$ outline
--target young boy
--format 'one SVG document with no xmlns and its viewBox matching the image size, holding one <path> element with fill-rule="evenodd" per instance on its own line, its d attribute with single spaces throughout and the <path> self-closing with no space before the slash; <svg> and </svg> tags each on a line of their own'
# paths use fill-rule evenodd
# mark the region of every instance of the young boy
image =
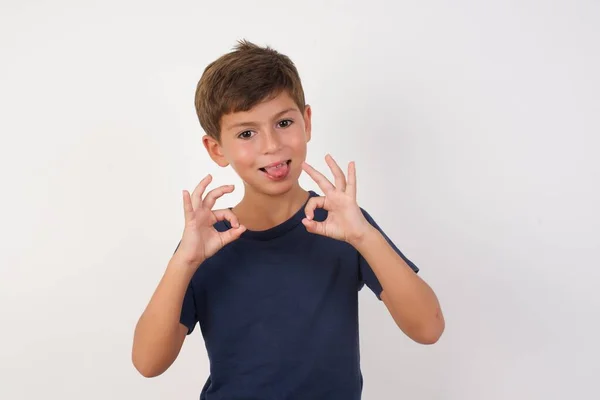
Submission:
<svg viewBox="0 0 600 400">
<path fill-rule="evenodd" d="M 311 107 L 306 105 L 300 79 L 292 60 L 268 47 L 264 49 L 243 40 L 232 52 L 221 57 L 207 67 L 197 87 L 195 104 L 201 125 L 206 134 L 202 140 L 212 160 L 222 167 L 231 166 L 244 182 L 244 196 L 234 208 L 213 210 L 216 199 L 234 190 L 232 185 L 220 186 L 205 193 L 212 177 L 206 176 L 191 193 L 183 191 L 185 227 L 182 238 L 151 300 L 136 326 L 132 356 L 135 367 L 146 377 L 161 375 L 175 361 L 185 339 L 199 322 L 210 362 L 210 374 L 201 392 L 200 399 L 257 399 L 348 400 L 361 398 L 362 380 L 359 358 L 358 291 L 366 284 L 386 306 L 399 328 L 417 343 L 430 344 L 436 342 L 444 330 L 444 320 L 435 293 L 417 276 L 418 268 L 403 255 L 356 200 L 357 187 L 354 163 L 350 163 L 346 174 L 329 155 L 326 160 L 334 177 L 333 183 L 305 162 L 308 143 L 311 137 Z M 304 170 L 317 184 L 323 194 L 303 189 L 297 181 Z"/>
</svg>

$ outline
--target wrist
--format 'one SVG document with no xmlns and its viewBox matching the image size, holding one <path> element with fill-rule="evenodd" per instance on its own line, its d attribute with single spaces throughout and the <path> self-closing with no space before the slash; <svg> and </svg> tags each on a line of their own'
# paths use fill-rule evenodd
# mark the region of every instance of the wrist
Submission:
<svg viewBox="0 0 600 400">
<path fill-rule="evenodd" d="M 186 270 L 194 272 L 203 262 L 205 260 L 198 260 L 176 251 L 173 255 L 169 264 L 175 268 Z"/>
<path fill-rule="evenodd" d="M 352 245 L 356 249 L 360 251 L 363 248 L 374 241 L 380 233 L 377 229 L 370 224 L 367 223 L 367 225 L 365 228 L 361 229 L 359 233 L 353 235 L 349 238 L 348 243 Z"/>
</svg>

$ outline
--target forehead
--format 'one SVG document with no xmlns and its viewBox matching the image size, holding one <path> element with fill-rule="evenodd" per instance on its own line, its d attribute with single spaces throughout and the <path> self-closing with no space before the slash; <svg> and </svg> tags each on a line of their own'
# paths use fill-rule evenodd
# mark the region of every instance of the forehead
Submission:
<svg viewBox="0 0 600 400">
<path fill-rule="evenodd" d="M 271 97 L 264 101 L 256 105 L 248 111 L 242 111 L 230 113 L 222 116 L 221 121 L 222 130 L 227 130 L 243 124 L 259 124 L 263 122 L 269 122 L 274 118 L 287 111 L 291 112 L 295 111 L 299 112 L 298 107 L 292 98 L 285 90 L 283 92 L 274 97 Z"/>
</svg>

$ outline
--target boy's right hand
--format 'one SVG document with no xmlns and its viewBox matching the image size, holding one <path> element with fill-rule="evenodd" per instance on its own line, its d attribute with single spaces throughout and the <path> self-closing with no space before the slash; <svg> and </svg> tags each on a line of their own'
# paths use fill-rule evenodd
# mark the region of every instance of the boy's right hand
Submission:
<svg viewBox="0 0 600 400">
<path fill-rule="evenodd" d="M 197 186 L 191 196 L 187 190 L 183 191 L 185 225 L 182 239 L 176 253 L 188 264 L 196 268 L 205 260 L 213 255 L 227 244 L 235 240 L 247 229 L 240 225 L 234 213 L 229 209 L 212 210 L 216 200 L 226 193 L 231 193 L 234 189 L 233 185 L 221 186 L 212 190 L 203 198 L 204 192 L 212 180 L 212 176 L 208 175 Z M 228 220 L 232 228 L 223 232 L 218 232 L 213 225 L 218 221 Z"/>
</svg>

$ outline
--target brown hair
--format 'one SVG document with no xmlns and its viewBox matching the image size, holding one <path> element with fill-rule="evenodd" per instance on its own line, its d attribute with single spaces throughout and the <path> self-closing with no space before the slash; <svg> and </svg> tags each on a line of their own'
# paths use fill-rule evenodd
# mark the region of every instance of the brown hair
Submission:
<svg viewBox="0 0 600 400">
<path fill-rule="evenodd" d="M 303 113 L 305 108 L 305 99 L 300 77 L 294 63 L 286 56 L 269 47 L 261 47 L 242 39 L 230 53 L 225 54 L 208 65 L 198 83 L 195 95 L 195 106 L 200 124 L 206 134 L 220 141 L 221 120 L 222 116 L 234 112 L 247 111 L 261 102 L 277 95 L 286 90 Z"/>
</svg>

